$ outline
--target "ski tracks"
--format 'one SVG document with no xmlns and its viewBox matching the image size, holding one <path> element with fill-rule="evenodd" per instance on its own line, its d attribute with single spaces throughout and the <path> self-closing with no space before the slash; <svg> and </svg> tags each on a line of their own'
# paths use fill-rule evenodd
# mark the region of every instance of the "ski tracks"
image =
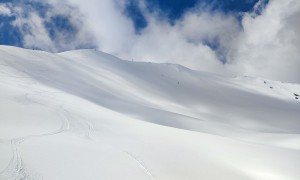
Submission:
<svg viewBox="0 0 300 180">
<path fill-rule="evenodd" d="M 86 138 L 92 140 L 93 140 L 91 136 L 92 132 L 94 131 L 94 127 L 92 123 L 88 122 L 86 123 L 87 127 Z"/>
<path fill-rule="evenodd" d="M 136 156 L 129 152 L 125 151 L 123 151 L 128 157 L 136 162 L 140 168 L 141 169 L 153 180 L 157 179 L 155 177 L 150 171 L 144 163 L 144 162 L 137 158 Z"/>
<path fill-rule="evenodd" d="M 43 179 L 42 177 L 38 175 L 34 175 L 27 170 L 25 166 L 21 156 L 19 152 L 19 147 L 21 143 L 29 139 L 36 138 L 40 138 L 48 136 L 56 135 L 60 133 L 62 133 L 66 131 L 70 128 L 68 116 L 68 112 L 61 106 L 60 115 L 60 117 L 62 121 L 61 127 L 58 129 L 52 132 L 36 135 L 31 135 L 13 139 L 10 140 L 10 142 L 12 150 L 12 157 L 9 163 L 5 169 L 1 172 L 0 173 L 0 180 L 38 180 Z"/>
<path fill-rule="evenodd" d="M 42 177 L 36 174 L 30 173 L 29 172 L 24 165 L 24 163 L 19 152 L 19 146 L 23 139 L 18 139 L 14 140 L 11 140 L 11 146 L 13 155 L 12 158 L 6 168 L 1 172 L 0 177 L 1 180 L 39 180 L 43 179 Z"/>
</svg>

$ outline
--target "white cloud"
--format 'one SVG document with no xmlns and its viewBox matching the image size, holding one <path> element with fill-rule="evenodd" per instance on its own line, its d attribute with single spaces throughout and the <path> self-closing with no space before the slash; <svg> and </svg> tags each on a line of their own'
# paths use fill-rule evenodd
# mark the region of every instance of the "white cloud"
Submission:
<svg viewBox="0 0 300 180">
<path fill-rule="evenodd" d="M 125 57 L 133 57 L 134 59 L 147 61 L 166 62 L 176 63 L 181 64 L 190 68 L 199 70 L 219 72 L 224 70 L 222 63 L 218 59 L 214 51 L 207 46 L 201 43 L 202 38 L 207 35 L 202 34 L 207 32 L 197 34 L 189 33 L 186 32 L 192 29 L 191 27 L 189 30 L 189 26 L 193 26 L 197 28 L 201 26 L 201 23 L 190 22 L 185 19 L 177 21 L 174 26 L 164 21 L 160 21 L 154 18 L 151 19 L 148 19 L 149 23 L 148 27 L 144 30 L 142 32 L 140 36 L 136 37 L 135 41 L 130 51 L 119 53 Z M 208 29 L 211 27 L 207 27 Z"/>
<path fill-rule="evenodd" d="M 228 66 L 239 74 L 242 74 L 254 76 L 260 76 L 278 80 L 293 82 L 300 82 L 300 73 L 299 69 L 300 65 L 300 38 L 299 34 L 300 30 L 300 1 L 296 0 L 287 0 L 283 1 L 279 0 L 271 0 L 267 7 L 260 16 L 254 16 L 250 14 L 245 15 L 242 22 L 243 23 L 244 31 L 240 34 L 236 40 L 236 44 L 232 48 L 232 52 L 230 56 L 231 64 Z"/>
<path fill-rule="evenodd" d="M 9 16 L 11 15 L 11 12 L 9 8 L 4 4 L 0 3 L 0 15 Z"/>
<path fill-rule="evenodd" d="M 9 9 L 10 15 L 15 17 L 15 20 L 11 22 L 11 25 L 18 29 L 21 34 L 22 38 L 22 42 L 25 48 L 29 48 L 40 49 L 53 52 L 57 52 L 61 51 L 70 50 L 82 47 L 91 47 L 95 46 L 92 34 L 86 29 L 82 18 L 82 14 L 74 7 L 72 7 L 64 2 L 60 1 L 52 0 L 48 0 L 44 5 L 50 7 L 44 10 L 44 15 L 29 4 L 19 3 L 15 4 L 7 3 L 5 7 Z M 68 32 L 53 28 L 51 30 L 55 33 L 55 37 L 52 37 L 46 24 L 48 23 L 52 24 L 52 18 L 57 16 L 66 17 L 72 26 L 74 26 L 74 32 Z M 37 0 L 30 0 L 30 3 L 41 3 Z"/>
<path fill-rule="evenodd" d="M 117 55 L 122 58 L 144 61 L 168 62 L 181 64 L 193 69 L 223 73 L 226 71 L 223 64 L 219 61 L 215 52 L 206 45 L 201 42 L 205 41 L 219 41 L 222 50 L 226 51 L 225 43 L 230 42 L 238 30 L 238 22 L 232 17 L 219 14 L 199 13 L 195 10 L 187 14 L 173 25 L 169 23 L 163 18 L 158 16 L 154 13 L 149 13 L 144 6 L 143 0 L 139 2 L 149 25 L 137 35 L 134 29 L 133 22 L 127 17 L 123 13 L 125 1 L 118 1 L 104 0 L 100 1 L 92 0 L 88 3 L 77 0 L 69 2 L 80 8 L 81 12 L 85 14 L 87 18 L 87 23 L 89 27 L 95 34 L 100 50 Z"/>
<path fill-rule="evenodd" d="M 134 32 L 133 24 L 130 19 L 124 16 L 122 12 L 122 1 L 106 0 L 100 0 L 102 1 L 95 0 L 91 0 L 87 3 L 80 0 L 73 0 L 69 3 L 77 6 L 86 17 L 85 20 L 88 27 L 96 37 L 97 44 L 101 50 L 107 52 L 111 53 L 116 54 L 121 50 L 126 51 L 127 48 L 130 48 L 130 46 L 134 40 L 135 35 Z"/>
<path fill-rule="evenodd" d="M 49 51 L 56 51 L 55 46 L 48 34 L 44 26 L 43 21 L 35 12 L 30 12 L 26 18 L 21 16 L 17 16 L 16 20 L 11 24 L 21 29 L 23 28 L 23 30 L 25 25 L 27 27 L 26 28 L 23 32 L 23 42 L 25 47 L 34 48 L 38 48 L 43 49 Z"/>
<path fill-rule="evenodd" d="M 300 30 L 300 0 L 271 0 L 264 10 L 261 9 L 264 0 L 260 0 L 256 7 L 256 11 L 262 11 L 260 15 L 253 13 L 245 13 L 240 24 L 234 15 L 206 11 L 202 8 L 195 8 L 185 13 L 181 19 L 175 21 L 172 25 L 158 12 L 149 12 L 143 0 L 137 1 L 149 25 L 138 34 L 135 33 L 134 25 L 131 19 L 124 15 L 124 9 L 129 0 L 90 0 L 86 1 L 76 0 L 47 0 L 53 9 L 47 12 L 45 17 L 41 18 L 36 12 L 31 12 L 29 17 L 19 16 L 13 24 L 21 29 L 25 25 L 29 26 L 30 32 L 24 31 L 24 43 L 28 48 L 36 46 L 43 49 L 56 52 L 66 50 L 74 49 L 87 44 L 97 45 L 99 50 L 110 53 L 125 59 L 133 59 L 137 61 L 148 61 L 178 63 L 193 69 L 224 74 L 259 76 L 279 80 L 291 82 L 300 82 L 300 72 L 298 68 L 300 64 L 300 38 L 298 34 Z M 56 15 L 66 15 L 72 24 L 76 27 L 78 31 L 72 42 L 68 43 L 64 40 L 67 35 L 60 31 L 56 32 L 59 37 L 51 39 L 43 23 Z M 9 13 L 21 14 L 20 10 L 15 7 Z M 217 49 L 211 49 L 207 44 L 217 45 Z M 228 61 L 222 64 L 220 57 Z"/>
</svg>

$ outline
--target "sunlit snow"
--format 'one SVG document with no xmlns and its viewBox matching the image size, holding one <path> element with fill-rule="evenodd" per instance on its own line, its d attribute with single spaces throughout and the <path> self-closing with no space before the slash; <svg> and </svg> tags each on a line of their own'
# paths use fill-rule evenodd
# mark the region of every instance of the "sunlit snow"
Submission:
<svg viewBox="0 0 300 180">
<path fill-rule="evenodd" d="M 79 50 L 55 54 L 0 45 L 0 180 L 18 180 L 44 179 L 55 180 L 86 180 L 90 179 L 113 180 L 226 180 L 298 180 L 300 176 L 300 85 L 283 83 L 260 78 L 246 77 L 229 78 L 203 72 L 193 71 L 180 65 L 139 62 L 121 60 L 108 54 L 93 50 Z"/>
</svg>

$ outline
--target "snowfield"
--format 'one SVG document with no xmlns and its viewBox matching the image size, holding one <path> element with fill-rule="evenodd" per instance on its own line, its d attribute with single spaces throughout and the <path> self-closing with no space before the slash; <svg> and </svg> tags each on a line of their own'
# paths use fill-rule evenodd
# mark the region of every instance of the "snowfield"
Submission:
<svg viewBox="0 0 300 180">
<path fill-rule="evenodd" d="M 300 180 L 300 85 L 277 82 L 260 78 L 244 77 L 231 78 L 203 72 L 194 71 L 179 65 L 126 61 L 95 50 L 79 50 L 55 54 L 0 45 L 0 180 L 7 180 L 133 180 Z"/>
</svg>

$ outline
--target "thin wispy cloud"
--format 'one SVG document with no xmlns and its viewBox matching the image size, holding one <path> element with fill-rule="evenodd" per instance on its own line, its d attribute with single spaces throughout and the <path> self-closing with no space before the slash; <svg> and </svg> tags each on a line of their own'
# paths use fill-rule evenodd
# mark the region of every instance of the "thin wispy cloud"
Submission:
<svg viewBox="0 0 300 180">
<path fill-rule="evenodd" d="M 9 7 L 6 6 L 6 4 L 0 4 L 0 15 L 9 16 L 11 15 L 11 11 Z"/>
</svg>

